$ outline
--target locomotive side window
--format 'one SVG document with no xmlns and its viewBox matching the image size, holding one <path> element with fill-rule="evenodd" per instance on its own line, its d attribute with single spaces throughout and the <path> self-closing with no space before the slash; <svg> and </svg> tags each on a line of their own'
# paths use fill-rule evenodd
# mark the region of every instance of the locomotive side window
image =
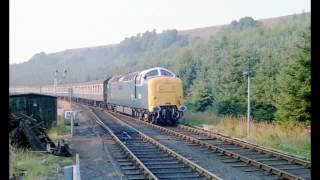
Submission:
<svg viewBox="0 0 320 180">
<path fill-rule="evenodd" d="M 160 68 L 161 75 L 164 76 L 169 76 L 173 77 L 173 74 L 165 70 L 161 69 Z"/>
<path fill-rule="evenodd" d="M 157 70 L 153 70 L 149 72 L 144 76 L 145 78 L 146 79 L 150 77 L 157 76 L 158 74 L 158 70 L 156 69 Z"/>
</svg>

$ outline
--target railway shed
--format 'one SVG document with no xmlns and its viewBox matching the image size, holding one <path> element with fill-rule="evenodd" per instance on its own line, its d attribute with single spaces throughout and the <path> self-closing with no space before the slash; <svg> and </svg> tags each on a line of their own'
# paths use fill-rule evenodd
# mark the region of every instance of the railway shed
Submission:
<svg viewBox="0 0 320 180">
<path fill-rule="evenodd" d="M 55 126 L 57 122 L 57 97 L 53 96 L 46 95 L 34 93 L 16 93 L 14 94 L 10 94 L 9 99 L 9 107 L 10 113 L 18 114 L 21 113 L 32 117 L 38 121 L 38 123 L 42 122 L 43 127 L 48 128 Z"/>
</svg>

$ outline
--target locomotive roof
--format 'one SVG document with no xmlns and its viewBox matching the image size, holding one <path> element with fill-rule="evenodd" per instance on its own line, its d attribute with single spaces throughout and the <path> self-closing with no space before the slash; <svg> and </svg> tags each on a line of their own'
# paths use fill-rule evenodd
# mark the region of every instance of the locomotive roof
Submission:
<svg viewBox="0 0 320 180">
<path fill-rule="evenodd" d="M 98 84 L 103 84 L 106 79 L 99 79 L 101 80 L 96 80 L 84 82 L 70 83 L 62 84 L 58 84 L 57 87 L 65 87 L 76 86 L 81 85 Z M 9 87 L 14 89 L 17 88 L 52 88 L 55 86 L 53 85 L 43 85 L 39 86 L 17 86 Z"/>
<path fill-rule="evenodd" d="M 75 86 L 90 85 L 99 84 L 103 84 L 105 80 L 106 79 L 99 79 L 101 80 L 96 80 L 84 82 L 72 83 L 68 84 L 70 83 L 66 84 L 60 84 L 56 87 L 66 87 Z M 52 88 L 55 86 L 51 85 L 46 85 L 48 86 L 42 86 L 44 87 L 48 87 Z"/>
<path fill-rule="evenodd" d="M 155 68 L 151 68 L 139 71 L 129 73 L 122 75 L 113 76 L 109 81 L 109 82 L 113 82 L 126 81 L 134 80 L 134 78 L 136 75 L 140 75 L 140 74 L 144 75 L 149 72 L 156 69 L 160 69 L 168 71 L 173 74 L 172 72 L 165 68 L 159 67 L 153 67 Z"/>
<path fill-rule="evenodd" d="M 128 81 L 134 79 L 134 77 L 140 73 L 142 71 L 135 71 L 137 72 L 133 72 L 123 75 L 118 75 L 113 77 L 108 81 L 111 82 L 126 81 Z"/>
<path fill-rule="evenodd" d="M 104 84 L 102 83 L 106 80 L 104 79 L 99 79 L 101 80 L 96 80 L 84 82 L 75 83 L 69 84 L 59 84 L 60 87 L 74 85 L 82 85 L 97 84 Z"/>
</svg>

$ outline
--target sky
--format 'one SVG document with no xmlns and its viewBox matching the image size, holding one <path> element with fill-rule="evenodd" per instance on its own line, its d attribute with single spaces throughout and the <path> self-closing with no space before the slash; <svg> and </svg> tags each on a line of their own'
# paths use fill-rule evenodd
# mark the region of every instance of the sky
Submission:
<svg viewBox="0 0 320 180">
<path fill-rule="evenodd" d="M 61 51 L 68 49 L 113 44 L 118 43 L 126 37 L 134 36 L 134 35 L 155 29 L 159 33 L 167 29 L 174 29 L 181 30 L 197 28 L 216 25 L 228 24 L 233 20 L 238 20 L 242 17 L 246 16 L 250 16 L 256 19 L 260 19 L 301 13 L 310 11 L 311 6 L 310 0 L 156 0 L 45 0 L 10 0 L 9 7 L 10 26 L 9 33 L 10 40 L 9 45 L 9 60 L 10 64 L 27 61 L 35 54 L 40 52 L 51 53 Z"/>
</svg>

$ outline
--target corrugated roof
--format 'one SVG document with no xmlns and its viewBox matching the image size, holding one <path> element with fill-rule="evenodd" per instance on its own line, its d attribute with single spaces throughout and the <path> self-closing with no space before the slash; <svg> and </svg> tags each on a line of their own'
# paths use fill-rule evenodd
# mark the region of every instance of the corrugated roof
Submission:
<svg viewBox="0 0 320 180">
<path fill-rule="evenodd" d="M 45 94 L 35 93 L 10 93 L 9 95 L 10 97 L 15 96 L 26 96 L 31 95 L 44 96 L 54 98 L 58 98 L 55 96 Z"/>
</svg>

